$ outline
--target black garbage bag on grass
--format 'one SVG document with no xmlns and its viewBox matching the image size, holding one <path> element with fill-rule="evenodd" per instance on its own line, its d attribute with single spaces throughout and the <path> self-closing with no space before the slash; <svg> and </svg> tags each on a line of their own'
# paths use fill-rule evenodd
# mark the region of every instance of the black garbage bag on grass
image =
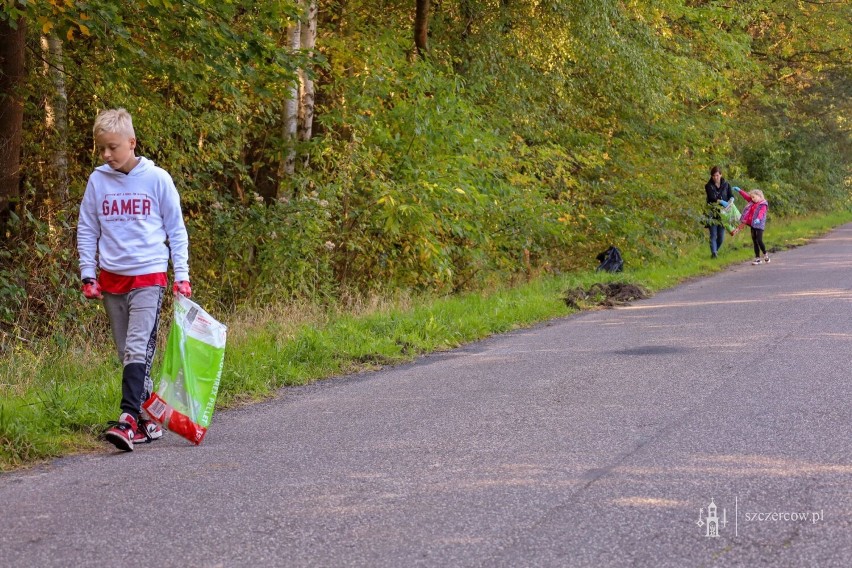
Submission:
<svg viewBox="0 0 852 568">
<path fill-rule="evenodd" d="M 607 250 L 601 253 L 596 257 L 600 264 L 595 271 L 622 272 L 624 262 L 619 249 L 611 245 Z"/>
</svg>

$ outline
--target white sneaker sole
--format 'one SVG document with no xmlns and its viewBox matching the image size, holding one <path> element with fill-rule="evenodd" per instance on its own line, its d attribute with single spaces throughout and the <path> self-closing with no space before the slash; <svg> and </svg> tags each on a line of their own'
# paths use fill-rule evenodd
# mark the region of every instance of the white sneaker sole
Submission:
<svg viewBox="0 0 852 568">
<path fill-rule="evenodd" d="M 162 438 L 163 434 L 162 428 L 151 430 L 148 431 L 148 437 L 143 436 L 139 439 L 134 439 L 134 443 L 148 443 L 158 439 Z"/>
</svg>

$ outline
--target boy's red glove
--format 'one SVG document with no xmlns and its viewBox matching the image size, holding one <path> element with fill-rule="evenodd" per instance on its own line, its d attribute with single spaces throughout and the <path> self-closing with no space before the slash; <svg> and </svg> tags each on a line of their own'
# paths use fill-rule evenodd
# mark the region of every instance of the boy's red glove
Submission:
<svg viewBox="0 0 852 568">
<path fill-rule="evenodd" d="M 88 277 L 87 279 L 83 280 L 82 289 L 84 296 L 88 299 L 102 299 L 103 297 L 100 287 L 97 281 Z"/>
<path fill-rule="evenodd" d="M 186 281 L 176 281 L 173 286 L 173 292 L 176 294 L 180 294 L 187 298 L 191 298 L 192 292 L 190 282 L 185 280 Z"/>
</svg>

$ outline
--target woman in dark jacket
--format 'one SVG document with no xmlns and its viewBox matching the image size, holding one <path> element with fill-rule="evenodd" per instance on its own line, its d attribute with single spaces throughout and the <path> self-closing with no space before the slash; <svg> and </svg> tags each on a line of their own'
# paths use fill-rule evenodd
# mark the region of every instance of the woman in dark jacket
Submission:
<svg viewBox="0 0 852 568">
<path fill-rule="evenodd" d="M 710 235 L 710 245 L 712 258 L 716 258 L 718 251 L 722 245 L 724 239 L 725 229 L 721 221 L 720 208 L 719 200 L 722 200 L 727 202 L 731 200 L 733 195 L 730 185 L 722 176 L 721 170 L 719 166 L 713 166 L 710 171 L 710 178 L 705 187 L 707 203 L 707 216 L 706 225 L 709 229 Z"/>
</svg>

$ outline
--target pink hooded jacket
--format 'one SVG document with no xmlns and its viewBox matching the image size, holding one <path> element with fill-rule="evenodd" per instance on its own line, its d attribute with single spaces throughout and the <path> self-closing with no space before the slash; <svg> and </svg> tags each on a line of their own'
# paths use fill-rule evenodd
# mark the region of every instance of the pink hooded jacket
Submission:
<svg viewBox="0 0 852 568">
<path fill-rule="evenodd" d="M 768 203 L 766 200 L 759 202 L 754 202 L 751 196 L 745 191 L 738 189 L 739 194 L 749 203 L 742 213 L 740 223 L 748 225 L 755 229 L 765 230 L 768 207 Z"/>
</svg>

